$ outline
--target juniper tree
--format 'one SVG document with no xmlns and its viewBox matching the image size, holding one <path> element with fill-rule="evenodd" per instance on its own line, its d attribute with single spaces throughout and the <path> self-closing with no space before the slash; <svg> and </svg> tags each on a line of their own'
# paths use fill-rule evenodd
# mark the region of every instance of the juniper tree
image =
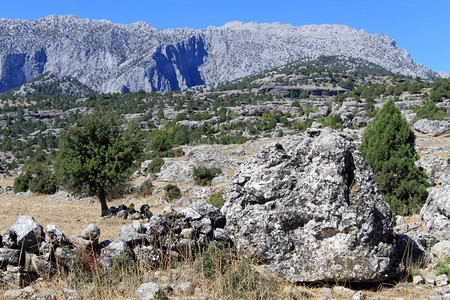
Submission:
<svg viewBox="0 0 450 300">
<path fill-rule="evenodd" d="M 97 111 L 82 117 L 75 125 L 62 134 L 55 164 L 55 171 L 61 183 L 76 191 L 87 191 L 98 196 L 101 206 L 101 215 L 103 216 L 109 213 L 106 201 L 106 195 L 109 190 L 128 179 L 131 174 L 133 163 L 141 151 L 141 144 L 136 137 L 136 131 L 130 128 L 121 133 L 118 116 L 104 111 Z"/>
<path fill-rule="evenodd" d="M 415 166 L 415 161 L 419 159 L 415 149 L 415 135 L 405 118 L 400 111 L 395 105 L 393 99 L 390 99 L 377 113 L 372 123 L 368 126 L 363 135 L 360 150 L 365 159 L 373 166 L 376 181 L 381 192 L 391 207 L 393 214 L 409 214 L 417 212 L 425 201 L 428 194 L 426 189 L 428 185 L 427 180 L 427 176 L 424 171 Z"/>
</svg>

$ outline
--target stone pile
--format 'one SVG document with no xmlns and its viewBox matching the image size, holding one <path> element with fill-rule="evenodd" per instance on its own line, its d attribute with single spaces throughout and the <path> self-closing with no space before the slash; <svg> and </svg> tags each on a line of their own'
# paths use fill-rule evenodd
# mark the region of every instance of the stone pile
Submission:
<svg viewBox="0 0 450 300">
<path fill-rule="evenodd" d="M 54 225 L 48 225 L 46 230 L 30 216 L 21 216 L 11 228 L 3 231 L 0 241 L 0 280 L 11 286 L 25 286 L 39 277 L 48 278 L 55 274 L 58 269 L 70 271 L 77 258 L 77 253 L 89 253 L 96 256 L 100 265 L 105 268 L 113 267 L 115 257 L 122 255 L 127 255 L 132 259 L 153 267 L 157 267 L 170 256 L 177 257 L 191 255 L 207 247 L 210 241 L 215 240 L 230 241 L 224 230 L 225 219 L 221 212 L 212 205 L 202 202 L 195 202 L 190 207 L 177 209 L 167 209 L 161 214 L 149 216 L 148 222 L 142 223 L 136 220 L 131 224 L 121 227 L 117 239 L 100 241 L 100 230 L 95 224 L 91 224 L 80 233 L 69 238 Z M 149 212 L 147 205 L 143 210 Z"/>
</svg>

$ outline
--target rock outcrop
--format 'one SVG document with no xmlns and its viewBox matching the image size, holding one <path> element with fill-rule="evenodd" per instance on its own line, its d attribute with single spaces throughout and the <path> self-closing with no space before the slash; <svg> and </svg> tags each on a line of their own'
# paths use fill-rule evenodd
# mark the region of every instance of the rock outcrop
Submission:
<svg viewBox="0 0 450 300">
<path fill-rule="evenodd" d="M 333 281 L 360 282 L 372 282 L 384 280 L 395 277 L 402 268 L 399 263 L 402 253 L 396 250 L 396 239 L 392 230 L 390 208 L 377 189 L 371 168 L 354 146 L 352 141 L 328 129 L 309 129 L 307 133 L 293 141 L 272 144 L 253 157 L 236 171 L 227 190 L 228 200 L 222 209 L 227 221 L 225 230 L 232 239 L 238 251 L 248 256 L 256 257 L 262 262 L 261 270 L 277 273 L 291 282 Z"/>
<path fill-rule="evenodd" d="M 431 189 L 429 195 L 425 204 L 422 208 L 420 214 L 421 218 L 425 223 L 428 232 L 432 235 L 439 241 L 450 241 L 450 184 L 446 184 L 443 188 L 435 188 Z"/>
<path fill-rule="evenodd" d="M 203 84 L 215 84 L 234 80 L 307 57 L 317 57 L 321 55 L 329 55 L 360 58 L 379 65 L 391 71 L 424 78 L 439 76 L 425 66 L 414 63 L 407 51 L 397 47 L 395 41 L 384 35 L 372 34 L 341 25 L 312 25 L 295 27 L 290 25 L 231 22 L 222 27 L 210 27 L 199 30 L 183 28 L 177 29 L 157 30 L 149 24 L 139 22 L 127 25 L 114 24 L 108 21 L 81 19 L 74 16 L 53 16 L 30 21 L 0 19 L 0 93 L 19 86 L 46 72 L 50 72 L 58 76 L 71 76 L 95 90 L 101 92 L 160 91 L 176 90 Z"/>
</svg>

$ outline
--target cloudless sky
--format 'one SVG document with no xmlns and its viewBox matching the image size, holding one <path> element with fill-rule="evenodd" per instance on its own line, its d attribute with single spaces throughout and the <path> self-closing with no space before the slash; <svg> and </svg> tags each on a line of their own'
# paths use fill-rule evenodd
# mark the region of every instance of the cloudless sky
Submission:
<svg viewBox="0 0 450 300">
<path fill-rule="evenodd" d="M 297 26 L 311 24 L 342 24 L 358 29 L 363 29 L 370 33 L 385 34 L 396 40 L 398 46 L 408 51 L 416 63 L 424 64 L 434 70 L 450 72 L 450 0 L 273 0 L 156 0 L 24 0 L 0 0 L 0 18 L 24 19 L 31 20 L 54 14 L 72 14 L 82 18 L 110 20 L 115 23 L 128 24 L 139 21 L 143 21 L 151 24 L 158 29 L 185 27 L 198 29 L 210 26 L 222 26 L 228 22 L 236 20 L 247 22 L 255 21 L 261 23 L 281 22 Z"/>
</svg>

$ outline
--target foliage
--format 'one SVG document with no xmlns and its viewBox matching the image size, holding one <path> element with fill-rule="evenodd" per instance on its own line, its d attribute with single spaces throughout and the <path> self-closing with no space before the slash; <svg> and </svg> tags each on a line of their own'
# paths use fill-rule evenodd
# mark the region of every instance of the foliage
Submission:
<svg viewBox="0 0 450 300">
<path fill-rule="evenodd" d="M 208 202 L 219 209 L 221 209 L 222 208 L 224 204 L 224 200 L 221 194 L 217 193 L 212 193 L 214 194 L 211 194 L 209 199 Z"/>
<path fill-rule="evenodd" d="M 57 188 L 56 178 L 55 177 L 50 170 L 47 165 L 34 159 L 26 161 L 22 168 L 22 174 L 15 178 L 13 188 L 14 193 L 23 192 L 29 190 L 32 192 L 37 193 L 52 194 L 56 192 Z"/>
<path fill-rule="evenodd" d="M 199 167 L 194 167 L 193 172 L 194 180 L 197 185 L 205 186 L 210 185 L 212 181 L 217 175 L 221 174 L 221 170 L 218 168 L 209 168 L 201 166 Z"/>
<path fill-rule="evenodd" d="M 430 119 L 436 119 L 441 120 L 449 117 L 443 109 L 439 109 L 433 101 L 427 101 L 422 107 L 418 107 L 416 110 L 417 117 L 420 119 L 425 119 L 423 118 Z"/>
<path fill-rule="evenodd" d="M 165 199 L 170 202 L 171 202 L 175 199 L 179 199 L 179 198 L 181 195 L 181 190 L 175 185 L 169 184 L 165 186 L 164 189 L 166 192 L 166 194 Z"/>
<path fill-rule="evenodd" d="M 232 256 L 232 252 L 225 242 L 215 241 L 210 243 L 206 251 L 203 252 L 200 258 L 201 264 L 200 263 L 201 270 L 206 276 L 211 277 L 219 275 L 225 272 L 231 262 Z"/>
<path fill-rule="evenodd" d="M 439 275 L 443 274 L 447 274 L 445 275 L 450 276 L 450 268 L 447 262 L 440 260 L 438 260 L 437 263 L 437 270 Z"/>
<path fill-rule="evenodd" d="M 25 172 L 14 179 L 13 188 L 13 192 L 15 193 L 24 192 L 28 191 L 29 187 L 29 184 L 32 178 L 31 174 L 29 172 Z"/>
<path fill-rule="evenodd" d="M 163 159 L 159 157 L 155 157 L 148 165 L 148 173 L 159 173 L 161 170 L 161 168 L 164 164 L 165 163 Z"/>
<path fill-rule="evenodd" d="M 82 117 L 75 126 L 71 127 L 62 134 L 57 158 L 55 162 L 55 169 L 58 177 L 64 185 L 76 191 L 87 189 L 90 193 L 98 195 L 101 205 L 102 216 L 107 214 L 106 193 L 120 183 L 128 179 L 132 171 L 133 164 L 142 150 L 141 141 L 136 138 L 136 133 L 132 128 L 120 133 L 120 124 L 118 116 L 104 111 L 98 110 Z"/>
<path fill-rule="evenodd" d="M 342 119 L 341 119 L 340 115 L 331 114 L 324 118 L 322 117 L 318 119 L 318 122 L 322 123 L 322 127 L 329 127 L 333 129 L 343 129 Z"/>
<path fill-rule="evenodd" d="M 376 180 L 380 190 L 391 207 L 393 214 L 411 214 L 417 212 L 425 201 L 428 194 L 425 188 L 428 186 L 427 177 L 424 171 L 417 168 L 414 164 L 418 157 L 414 148 L 415 142 L 415 136 L 408 123 L 394 103 L 393 99 L 390 99 L 376 115 L 372 123 L 368 126 L 363 135 L 360 151 L 367 161 L 373 166 Z"/>
<path fill-rule="evenodd" d="M 142 182 L 139 186 L 137 190 L 138 195 L 139 195 L 142 197 L 146 197 L 150 195 L 153 187 L 151 180 L 146 179 L 143 183 Z"/>
</svg>

